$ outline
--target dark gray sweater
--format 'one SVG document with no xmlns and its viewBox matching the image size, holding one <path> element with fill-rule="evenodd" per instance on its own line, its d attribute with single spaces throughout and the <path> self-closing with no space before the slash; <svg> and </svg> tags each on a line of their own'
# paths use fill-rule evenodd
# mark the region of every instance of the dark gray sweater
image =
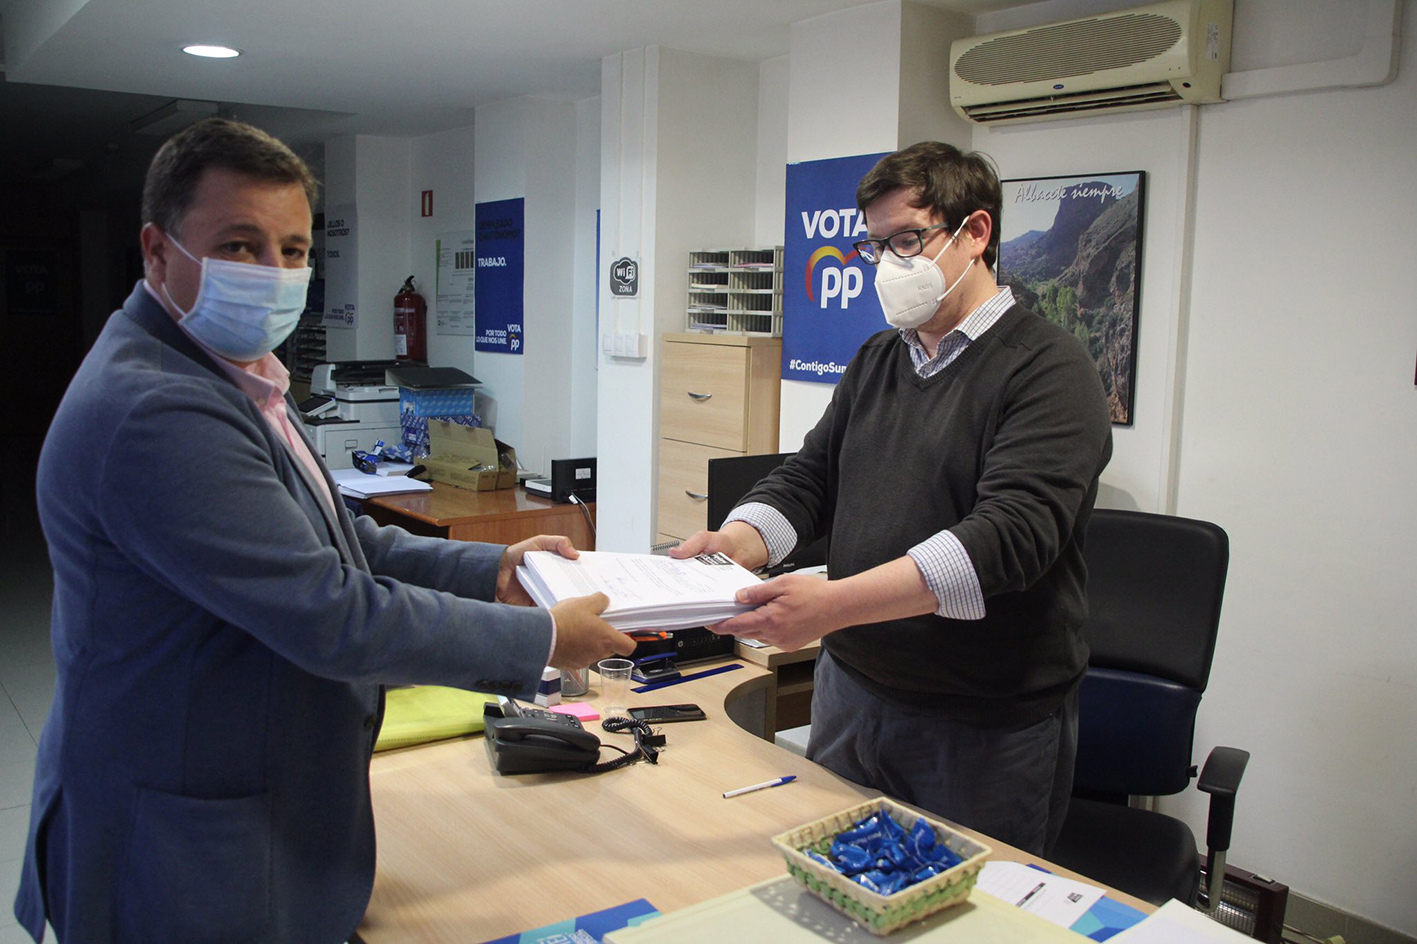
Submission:
<svg viewBox="0 0 1417 944">
<path fill-rule="evenodd" d="M 893 328 L 867 339 L 842 377 L 829 407 L 796 456 L 743 499 L 769 503 L 796 528 L 800 544 L 829 533 L 829 572 L 832 579 L 851 576 L 901 556 L 917 543 L 947 528 L 961 541 L 977 572 L 988 614 L 980 621 L 959 621 L 931 615 L 847 628 L 823 639 L 829 653 L 858 682 L 885 700 L 991 725 L 1030 723 L 1050 713 L 1079 680 L 1088 658 L 1080 630 L 1086 614 L 1083 540 L 1101 472 L 1111 455 L 1110 417 L 1097 370 L 1073 335 L 1016 305 L 944 370 L 926 380 L 915 374 L 906 345 Z"/>
</svg>

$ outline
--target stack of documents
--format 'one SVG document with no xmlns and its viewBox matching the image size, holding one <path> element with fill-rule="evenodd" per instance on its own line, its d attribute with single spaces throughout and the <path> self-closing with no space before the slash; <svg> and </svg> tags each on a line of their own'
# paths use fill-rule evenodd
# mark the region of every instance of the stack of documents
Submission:
<svg viewBox="0 0 1417 944">
<path fill-rule="evenodd" d="M 549 608 L 566 599 L 602 592 L 610 598 L 610 606 L 600 615 L 615 628 L 625 632 L 650 629 L 671 630 L 714 624 L 756 608 L 734 601 L 737 590 L 760 583 L 757 577 L 723 554 L 711 554 L 683 560 L 656 555 L 582 551 L 578 560 L 569 560 L 549 551 L 527 551 L 516 574 L 522 586 L 541 607 Z"/>
<path fill-rule="evenodd" d="M 379 475 L 367 474 L 357 469 L 343 469 L 331 470 L 331 474 L 342 495 L 360 499 L 381 495 L 431 491 L 433 487 L 429 483 L 409 478 L 405 475 Z"/>
</svg>

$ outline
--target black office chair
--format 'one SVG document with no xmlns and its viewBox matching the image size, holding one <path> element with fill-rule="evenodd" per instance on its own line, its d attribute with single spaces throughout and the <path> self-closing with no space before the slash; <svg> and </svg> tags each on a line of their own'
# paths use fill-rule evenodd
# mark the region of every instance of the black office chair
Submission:
<svg viewBox="0 0 1417 944">
<path fill-rule="evenodd" d="M 1157 905 L 1174 898 L 1193 906 L 1197 904 L 1200 862 L 1193 833 L 1185 823 L 1160 813 L 1128 807 L 1128 796 L 1171 795 L 1186 789 L 1195 773 L 1192 756 L 1195 715 L 1211 669 L 1228 564 L 1228 537 L 1223 529 L 1208 522 L 1148 513 L 1099 509 L 1093 514 L 1086 538 L 1089 616 L 1085 631 L 1092 657 L 1080 691 L 1078 752 L 1073 795 L 1060 837 L 1050 855 L 1052 861 Z M 1215 747 L 1196 785 L 1211 796 L 1207 833 L 1207 902 L 1218 902 L 1232 826 L 1235 796 L 1249 753 L 1234 748 Z"/>
</svg>

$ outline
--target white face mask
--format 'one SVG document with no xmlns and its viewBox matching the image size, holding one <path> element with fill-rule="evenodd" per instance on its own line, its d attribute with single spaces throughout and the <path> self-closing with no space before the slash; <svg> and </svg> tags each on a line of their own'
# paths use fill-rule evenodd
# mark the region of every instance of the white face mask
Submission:
<svg viewBox="0 0 1417 944">
<path fill-rule="evenodd" d="M 876 270 L 875 286 L 886 320 L 897 328 L 915 328 L 927 322 L 936 312 L 940 303 L 959 283 L 969 271 L 973 263 L 972 258 L 961 274 L 948 288 L 944 288 L 944 275 L 935 262 L 954 241 L 969 220 L 967 216 L 932 259 L 926 259 L 922 254 L 903 259 L 890 249 L 884 251 Z"/>
<path fill-rule="evenodd" d="M 200 264 L 202 269 L 197 296 L 190 311 L 183 311 L 172 299 L 164 281 L 163 292 L 174 309 L 182 316 L 180 323 L 187 332 L 220 355 L 233 361 L 248 362 L 257 360 L 273 350 L 291 334 L 305 308 L 308 285 L 312 272 L 309 267 L 285 268 L 207 258 L 199 260 L 169 235 L 169 239 L 181 252 Z"/>
</svg>

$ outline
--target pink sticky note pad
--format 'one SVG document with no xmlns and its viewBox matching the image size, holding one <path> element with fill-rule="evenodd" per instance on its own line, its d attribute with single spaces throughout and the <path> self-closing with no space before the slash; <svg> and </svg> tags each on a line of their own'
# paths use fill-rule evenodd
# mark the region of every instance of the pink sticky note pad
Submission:
<svg viewBox="0 0 1417 944">
<path fill-rule="evenodd" d="M 595 708 L 586 703 L 564 703 L 550 707 L 550 711 L 571 715 L 583 722 L 596 720 L 600 717 Z"/>
</svg>

